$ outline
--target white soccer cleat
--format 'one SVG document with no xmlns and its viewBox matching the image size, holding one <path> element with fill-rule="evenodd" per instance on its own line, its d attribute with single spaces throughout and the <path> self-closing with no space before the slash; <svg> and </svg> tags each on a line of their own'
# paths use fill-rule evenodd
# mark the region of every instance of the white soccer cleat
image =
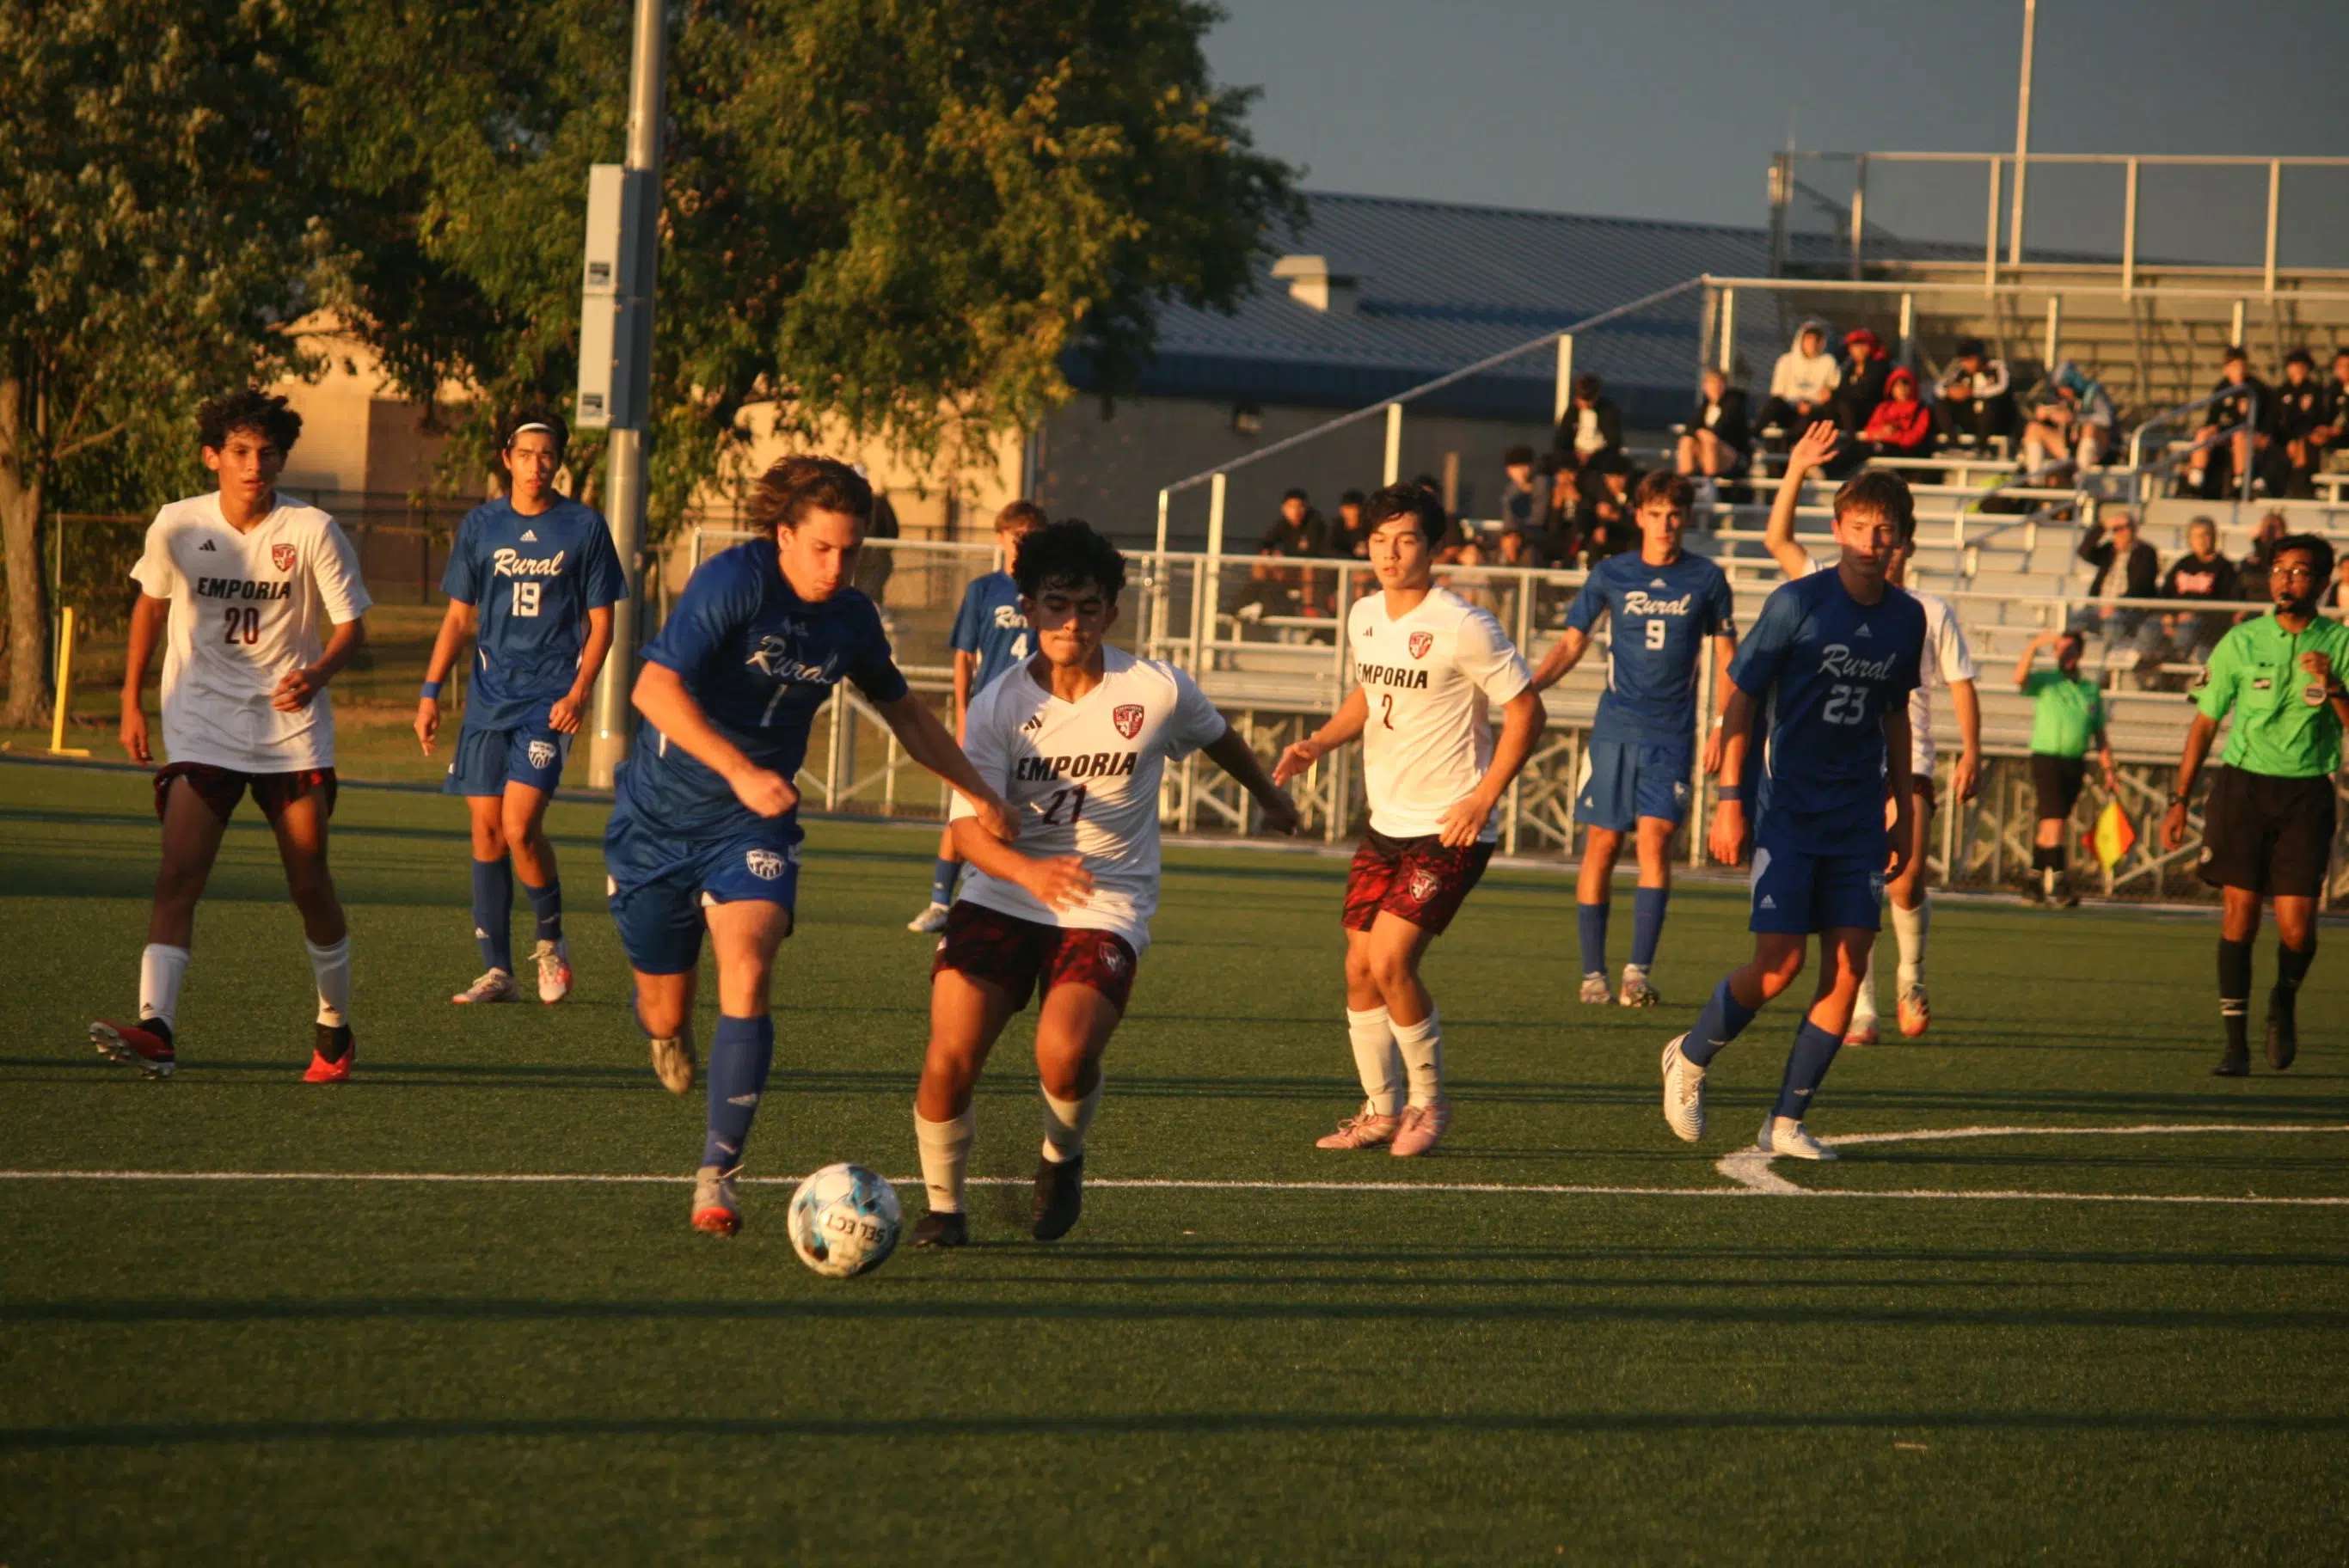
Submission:
<svg viewBox="0 0 2349 1568">
<path fill-rule="evenodd" d="M 1584 1004 L 1606 1005 L 1614 1000 L 1604 972 L 1587 972 L 1582 978 L 1578 1000 Z"/>
<path fill-rule="evenodd" d="M 1664 1116 L 1672 1131 L 1682 1140 L 1693 1143 L 1702 1139 L 1705 1124 L 1703 1099 L 1704 1068 L 1686 1059 L 1681 1049 L 1685 1034 L 1668 1042 L 1661 1054 Z"/>
<path fill-rule="evenodd" d="M 731 1236 L 739 1232 L 741 1222 L 733 1179 L 740 1167 L 730 1169 L 707 1164 L 697 1169 L 691 1219 L 693 1228 L 720 1236 Z"/>
<path fill-rule="evenodd" d="M 1406 1107 L 1399 1117 L 1395 1132 L 1389 1145 L 1389 1153 L 1392 1156 L 1408 1158 L 1423 1156 L 1435 1151 L 1448 1126 L 1449 1109 L 1446 1103 L 1439 1101 L 1424 1107 Z"/>
<path fill-rule="evenodd" d="M 682 1096 L 692 1090 L 697 1068 L 697 1057 L 688 1025 L 676 1037 L 650 1039 L 649 1045 L 652 1066 L 657 1078 L 669 1092 Z"/>
<path fill-rule="evenodd" d="M 1367 1102 L 1358 1115 L 1341 1119 L 1335 1131 L 1317 1140 L 1317 1148 L 1327 1150 L 1355 1150 L 1382 1146 L 1392 1142 L 1400 1126 L 1400 1116 L 1377 1114 Z"/>
<path fill-rule="evenodd" d="M 568 995 L 573 984 L 573 973 L 568 961 L 567 942 L 541 940 L 537 943 L 533 956 L 537 970 L 539 996 L 542 1003 L 551 1005 L 561 1001 Z"/>
<path fill-rule="evenodd" d="M 1811 1136 L 1800 1120 L 1773 1115 L 1765 1117 L 1756 1139 L 1757 1149 L 1775 1157 L 1788 1157 L 1817 1161 L 1832 1161 L 1838 1158 L 1836 1151 Z"/>
<path fill-rule="evenodd" d="M 925 934 L 936 934 L 944 931 L 948 919 L 949 905 L 934 902 L 928 904 L 923 912 L 907 923 L 906 929 L 912 932 Z"/>
<path fill-rule="evenodd" d="M 1930 1000 L 1925 985 L 1920 981 L 1904 990 L 1899 998 L 1897 1014 L 1899 1031 L 1904 1037 L 1916 1038 L 1927 1034 L 1930 1020 Z"/>
<path fill-rule="evenodd" d="M 1628 964 L 1624 967 L 1618 1000 L 1623 1007 L 1653 1007 L 1662 1000 L 1649 980 L 1647 969 Z"/>
<path fill-rule="evenodd" d="M 1877 1016 L 1855 1014 L 1848 1026 L 1843 1040 L 1844 1046 L 1864 1047 L 1877 1046 L 1881 1039 Z"/>
<path fill-rule="evenodd" d="M 519 1002 L 522 994 L 512 975 L 503 970 L 492 968 L 480 976 L 465 989 L 451 996 L 450 1002 L 460 1005 Z"/>
</svg>

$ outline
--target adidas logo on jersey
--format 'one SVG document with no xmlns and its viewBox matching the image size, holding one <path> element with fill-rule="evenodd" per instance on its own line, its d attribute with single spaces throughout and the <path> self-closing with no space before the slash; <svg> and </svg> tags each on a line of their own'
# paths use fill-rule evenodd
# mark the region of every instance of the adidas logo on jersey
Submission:
<svg viewBox="0 0 2349 1568">
<path fill-rule="evenodd" d="M 199 547 L 199 551 L 210 552 L 217 551 L 213 542 L 208 539 L 202 542 Z"/>
<path fill-rule="evenodd" d="M 1776 906 L 1773 895 L 1764 894 L 1757 908 L 1764 910 L 1775 910 Z"/>
<path fill-rule="evenodd" d="M 1863 624 L 1857 630 L 1855 636 L 1862 638 L 1872 638 L 1872 632 L 1867 624 Z"/>
<path fill-rule="evenodd" d="M 1649 585 L 1651 588 L 1660 589 L 1668 587 L 1667 582 L 1660 577 L 1652 580 Z"/>
<path fill-rule="evenodd" d="M 533 530 L 525 530 L 521 537 L 521 542 L 538 542 L 538 537 Z"/>
</svg>

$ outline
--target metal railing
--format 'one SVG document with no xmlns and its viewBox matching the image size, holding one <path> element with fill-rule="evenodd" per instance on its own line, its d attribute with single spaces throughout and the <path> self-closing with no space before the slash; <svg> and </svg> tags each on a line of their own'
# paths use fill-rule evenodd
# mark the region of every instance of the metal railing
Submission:
<svg viewBox="0 0 2349 1568">
<path fill-rule="evenodd" d="M 2256 390 L 2249 386 L 2214 392 L 2150 417 L 2133 428 L 2127 445 L 2127 473 L 2130 496 L 2140 504 L 2153 498 L 2151 487 L 2174 471 L 2179 462 L 2221 441 L 2230 440 L 2240 428 L 2250 441 L 2256 438 L 2259 406 Z M 2218 405 L 2236 401 L 2241 401 L 2244 414 L 2239 425 L 2214 428 L 2179 450 L 2166 450 L 2148 464 L 2144 459 L 2144 439 L 2149 431 Z M 2252 501 L 2257 463 L 2246 460 L 2236 477 L 2241 501 Z"/>
</svg>

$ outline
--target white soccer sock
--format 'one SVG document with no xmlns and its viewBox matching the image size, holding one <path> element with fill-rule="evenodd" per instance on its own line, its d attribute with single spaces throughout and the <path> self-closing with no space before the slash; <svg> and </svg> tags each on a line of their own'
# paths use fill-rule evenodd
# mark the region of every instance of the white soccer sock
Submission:
<svg viewBox="0 0 2349 1568">
<path fill-rule="evenodd" d="M 141 1021 L 158 1017 L 169 1027 L 176 1027 L 176 1006 L 185 972 L 191 957 L 188 948 L 151 943 L 145 946 L 141 957 L 140 989 L 140 1016 Z"/>
<path fill-rule="evenodd" d="M 930 1212 L 959 1212 L 962 1209 L 968 1153 L 975 1138 L 975 1105 L 953 1120 L 935 1122 L 925 1119 L 916 1109 L 914 1119 L 921 1167 Z"/>
<path fill-rule="evenodd" d="M 347 935 L 330 946 L 322 947 L 304 942 L 314 973 L 318 996 L 317 1023 L 330 1027 L 345 1024 L 349 1006 L 351 985 L 349 941 Z"/>
<path fill-rule="evenodd" d="M 1085 1134 L 1100 1104 L 1103 1083 L 1098 1079 L 1093 1088 L 1080 1100 L 1065 1100 L 1056 1098 L 1040 1085 L 1044 1131 L 1041 1153 L 1044 1159 L 1057 1164 L 1081 1155 Z"/>
<path fill-rule="evenodd" d="M 1912 911 L 1893 903 L 1890 913 L 1899 952 L 1898 979 L 1902 991 L 1922 983 L 1930 919 L 1930 898 L 1920 898 L 1920 904 Z"/>
<path fill-rule="evenodd" d="M 1877 960 L 1875 944 L 1871 944 L 1868 957 L 1856 997 L 1851 1022 L 1855 1027 L 1864 1022 L 1872 1023 L 1878 1017 L 1877 1000 Z"/>
<path fill-rule="evenodd" d="M 1383 1006 L 1366 1010 L 1347 1009 L 1348 1034 L 1370 1115 L 1394 1116 L 1402 1109 L 1404 1095 L 1404 1070 L 1387 1009 Z"/>
<path fill-rule="evenodd" d="M 1443 1099 L 1443 1047 L 1439 1013 L 1432 1007 L 1427 1017 L 1415 1025 L 1391 1021 L 1398 1049 L 1407 1072 L 1409 1083 L 1409 1104 L 1416 1109 L 1433 1105 Z"/>
</svg>

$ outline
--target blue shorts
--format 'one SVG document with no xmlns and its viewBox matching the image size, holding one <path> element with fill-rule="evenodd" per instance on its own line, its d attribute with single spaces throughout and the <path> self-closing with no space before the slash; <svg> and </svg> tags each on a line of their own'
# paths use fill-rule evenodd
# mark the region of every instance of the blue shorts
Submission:
<svg viewBox="0 0 2349 1568">
<path fill-rule="evenodd" d="M 1884 855 L 1816 855 L 1756 847 L 1750 881 L 1750 931 L 1756 933 L 1812 934 L 1832 928 L 1881 929 L 1879 907 L 1883 886 Z"/>
<path fill-rule="evenodd" d="M 573 737 L 547 728 L 481 729 L 468 724 L 462 727 L 442 788 L 444 794 L 470 797 L 502 797 L 508 782 L 518 782 L 551 795 L 560 779 Z"/>
<path fill-rule="evenodd" d="M 1617 832 L 1632 831 L 1638 818 L 1656 818 L 1678 826 L 1685 815 L 1693 756 L 1686 745 L 1661 745 L 1594 739 L 1588 743 L 1574 812 L 1576 821 Z"/>
<path fill-rule="evenodd" d="M 686 838 L 651 829 L 621 808 L 608 819 L 605 841 L 608 904 L 632 966 L 642 974 L 684 974 L 698 967 L 707 905 L 762 901 L 793 910 L 802 835 L 794 815 L 750 820 L 740 829 L 715 836 Z"/>
</svg>

